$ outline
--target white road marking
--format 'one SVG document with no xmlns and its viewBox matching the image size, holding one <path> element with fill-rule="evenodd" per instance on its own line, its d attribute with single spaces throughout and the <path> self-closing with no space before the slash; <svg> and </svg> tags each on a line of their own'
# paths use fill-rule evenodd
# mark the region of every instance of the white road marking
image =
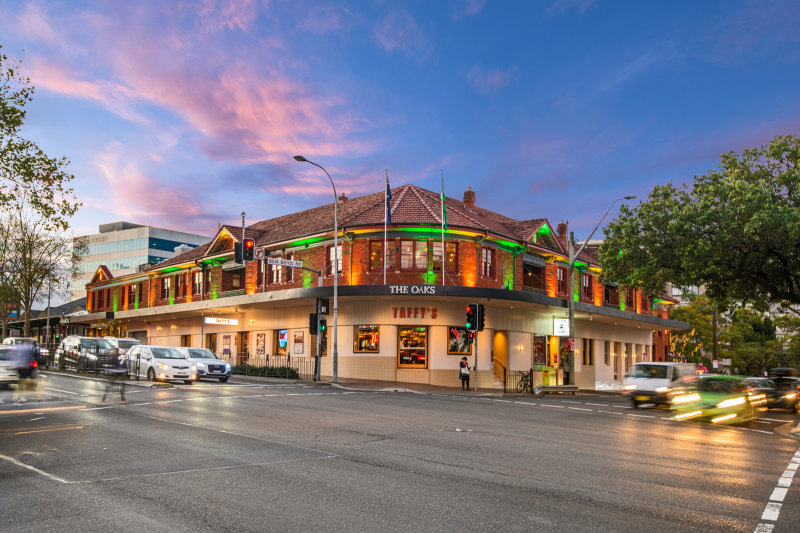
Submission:
<svg viewBox="0 0 800 533">
<path fill-rule="evenodd" d="M 80 395 L 80 393 L 70 391 L 66 391 L 52 388 L 46 387 L 43 388 L 46 390 L 53 391 L 62 393 L 76 395 Z"/>
<path fill-rule="evenodd" d="M 618 412 L 614 412 L 608 411 L 598 410 L 599 413 L 613 414 L 618 415 L 622 415 L 623 413 Z"/>
<path fill-rule="evenodd" d="M 495 399 L 494 401 L 504 403 L 512 403 L 512 401 L 508 400 Z"/>
<path fill-rule="evenodd" d="M 787 420 L 776 419 L 760 417 L 759 421 L 760 420 L 772 422 L 787 422 Z"/>
<path fill-rule="evenodd" d="M 642 415 L 629 413 L 627 416 L 637 417 L 644 418 L 657 418 L 653 415 Z"/>
<path fill-rule="evenodd" d="M 530 402 L 519 401 L 515 401 L 512 403 L 519 404 L 533 406 L 537 406 L 538 404 Z"/>
<path fill-rule="evenodd" d="M 22 467 L 33 471 L 48 478 L 61 483 L 65 484 L 74 483 L 66 480 L 44 471 L 32 466 L 26 464 L 6 455 L 0 454 L 0 458 Z"/>
<path fill-rule="evenodd" d="M 776 487 L 770 497 L 770 501 L 783 502 L 787 494 L 788 488 Z"/>
<path fill-rule="evenodd" d="M 568 407 L 568 409 L 573 410 L 577 410 L 593 412 L 593 410 L 592 409 L 584 408 L 572 407 Z"/>
<path fill-rule="evenodd" d="M 774 528 L 774 524 L 758 524 L 758 525 L 754 531 L 754 533 L 770 533 L 772 532 Z"/>
<path fill-rule="evenodd" d="M 607 407 L 609 406 L 609 404 L 605 404 L 593 403 L 586 402 L 586 405 L 598 406 L 602 406 Z"/>
<path fill-rule="evenodd" d="M 547 407 L 560 408 L 564 408 L 564 406 L 553 405 L 549 404 L 539 404 L 542 406 Z"/>
<path fill-rule="evenodd" d="M 766 506 L 762 514 L 761 520 L 775 521 L 778 519 L 782 505 L 781 503 L 769 502 Z"/>
<path fill-rule="evenodd" d="M 44 419 L 46 417 L 38 417 L 36 418 L 35 418 L 27 420 L 28 422 L 33 421 Z"/>
</svg>

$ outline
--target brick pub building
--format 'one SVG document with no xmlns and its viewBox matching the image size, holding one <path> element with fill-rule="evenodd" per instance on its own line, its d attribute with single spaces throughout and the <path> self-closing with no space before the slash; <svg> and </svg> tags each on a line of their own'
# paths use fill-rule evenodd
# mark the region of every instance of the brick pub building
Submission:
<svg viewBox="0 0 800 533">
<path fill-rule="evenodd" d="M 249 225 L 244 230 L 244 238 L 253 239 L 266 256 L 302 262 L 304 269 L 268 264 L 260 259 L 242 266 L 234 262 L 234 243 L 243 240 L 242 226 L 223 226 L 209 243 L 135 273 L 114 277 L 102 265 L 87 286 L 89 318 L 98 331 L 109 325 L 127 330 L 127 334 L 157 345 L 207 347 L 233 364 L 266 365 L 270 358 L 289 356 L 296 362 L 316 357 L 316 336 L 309 330 L 309 314 L 315 312 L 318 297 L 333 300 L 333 276 L 338 275 L 338 376 L 343 379 L 368 379 L 460 387 L 457 364 L 465 354 L 476 364 L 479 388 L 502 388 L 505 372 L 535 369 L 535 383 L 542 383 L 542 369 L 555 368 L 560 384 L 566 380 L 585 389 L 615 388 L 634 362 L 666 359 L 669 331 L 686 325 L 666 318 L 669 299 L 600 283 L 596 251 L 588 247 L 576 261 L 575 305 L 576 353 L 572 370 L 563 358 L 567 337 L 558 337 L 558 326 L 567 316 L 567 227 L 563 222 L 554 229 L 545 219 L 515 220 L 477 206 L 474 191 L 465 191 L 463 201 L 447 198 L 447 226 L 443 239 L 440 194 L 411 185 L 391 189 L 391 223 L 384 234 L 385 196 L 383 192 L 350 199 L 338 198 L 338 265 L 333 247 L 333 203 Z M 477 333 L 477 361 L 465 330 L 465 308 L 471 302 L 486 306 L 485 330 Z M 332 315 L 327 315 L 328 329 L 320 338 L 322 379 L 332 376 Z"/>
</svg>

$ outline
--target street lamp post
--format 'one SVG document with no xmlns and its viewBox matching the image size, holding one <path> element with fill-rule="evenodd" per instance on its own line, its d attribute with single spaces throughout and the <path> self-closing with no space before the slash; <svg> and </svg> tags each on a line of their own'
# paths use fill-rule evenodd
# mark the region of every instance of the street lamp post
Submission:
<svg viewBox="0 0 800 533">
<path fill-rule="evenodd" d="M 577 251 L 574 251 L 574 234 L 570 231 L 568 246 L 569 263 L 568 268 L 568 290 L 567 301 L 568 303 L 569 339 L 571 347 L 568 351 L 568 364 L 570 373 L 569 378 L 570 384 L 574 384 L 575 376 L 574 368 L 575 338 L 574 305 L 575 300 L 574 289 L 574 281 L 575 261 L 616 203 L 622 200 L 631 200 L 636 198 L 636 196 L 627 196 L 614 200 L 598 223 L 594 228 L 587 239 L 585 240 Z"/>
<path fill-rule="evenodd" d="M 329 179 L 333 189 L 334 197 L 334 255 L 335 259 L 333 267 L 334 280 L 333 291 L 334 296 L 333 311 L 333 359 L 332 382 L 338 384 L 338 280 L 339 259 L 338 244 L 338 197 L 336 192 L 335 185 L 330 175 L 324 167 L 307 159 L 301 155 L 295 155 L 294 159 L 299 162 L 306 162 L 315 166 L 323 170 Z"/>
</svg>

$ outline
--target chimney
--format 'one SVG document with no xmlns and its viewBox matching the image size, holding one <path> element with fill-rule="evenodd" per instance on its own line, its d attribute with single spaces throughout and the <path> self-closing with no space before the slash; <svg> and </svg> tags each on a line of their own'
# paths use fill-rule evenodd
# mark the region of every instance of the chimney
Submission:
<svg viewBox="0 0 800 533">
<path fill-rule="evenodd" d="M 472 209 L 475 207 L 475 203 L 476 199 L 475 192 L 471 190 L 471 187 L 468 187 L 468 190 L 464 192 L 463 199 L 463 203 L 468 209 Z"/>
<path fill-rule="evenodd" d="M 562 220 L 557 226 L 557 232 L 556 236 L 559 242 L 566 248 L 568 244 L 567 237 L 568 227 L 568 223 Z"/>
<path fill-rule="evenodd" d="M 338 202 L 341 203 L 342 203 L 348 200 L 348 196 L 347 198 L 343 192 L 338 199 Z"/>
</svg>

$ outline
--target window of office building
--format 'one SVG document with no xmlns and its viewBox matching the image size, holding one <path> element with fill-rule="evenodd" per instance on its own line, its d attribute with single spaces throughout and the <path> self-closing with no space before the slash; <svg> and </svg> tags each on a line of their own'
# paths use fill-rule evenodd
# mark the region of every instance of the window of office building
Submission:
<svg viewBox="0 0 800 533">
<path fill-rule="evenodd" d="M 428 329 L 424 326 L 413 326 L 411 327 L 402 327 L 398 328 L 398 366 L 402 368 L 427 368 L 427 337 Z"/>
<path fill-rule="evenodd" d="M 361 353 L 379 353 L 379 325 L 360 325 L 358 326 L 354 326 L 354 352 Z"/>
</svg>

